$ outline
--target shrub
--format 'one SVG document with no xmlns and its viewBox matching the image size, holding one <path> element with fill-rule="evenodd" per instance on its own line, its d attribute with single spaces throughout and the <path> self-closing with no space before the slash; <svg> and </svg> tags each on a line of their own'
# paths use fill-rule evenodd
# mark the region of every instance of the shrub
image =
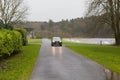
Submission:
<svg viewBox="0 0 120 80">
<path fill-rule="evenodd" d="M 13 46 L 12 38 L 11 40 L 12 36 L 11 34 L 10 36 L 10 32 L 7 30 L 1 30 L 0 35 L 0 43 L 1 41 L 0 46 L 0 54 L 3 54 L 1 55 L 5 54 L 10 55 L 13 51 L 14 50 L 12 44 Z"/>
<path fill-rule="evenodd" d="M 25 29 L 21 28 L 16 28 L 13 30 L 15 30 L 21 33 L 22 37 L 23 43 L 24 46 L 28 44 L 27 35 L 27 31 Z"/>
<path fill-rule="evenodd" d="M 10 57 L 11 53 L 13 53 L 15 51 L 20 51 L 22 48 L 22 37 L 20 33 L 16 31 L 2 29 L 1 31 L 0 29 L 0 55 L 9 55 Z"/>
<path fill-rule="evenodd" d="M 22 37 L 21 33 L 20 33 L 17 31 L 13 31 L 14 35 L 13 40 L 14 46 L 13 44 L 14 50 L 14 52 L 19 51 L 22 49 L 22 45 L 23 41 L 22 42 Z"/>
</svg>

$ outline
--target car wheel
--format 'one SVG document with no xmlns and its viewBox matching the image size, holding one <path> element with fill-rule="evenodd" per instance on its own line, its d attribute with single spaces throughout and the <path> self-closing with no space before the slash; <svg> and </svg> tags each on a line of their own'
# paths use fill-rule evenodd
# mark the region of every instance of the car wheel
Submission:
<svg viewBox="0 0 120 80">
<path fill-rule="evenodd" d="M 50 45 L 53 46 L 53 44 Z"/>
<path fill-rule="evenodd" d="M 59 45 L 62 46 L 62 44 Z"/>
</svg>

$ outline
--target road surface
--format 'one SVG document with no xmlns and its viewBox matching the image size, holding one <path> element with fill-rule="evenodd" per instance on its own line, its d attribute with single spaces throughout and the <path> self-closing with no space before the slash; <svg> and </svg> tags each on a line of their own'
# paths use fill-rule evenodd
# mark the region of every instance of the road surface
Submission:
<svg viewBox="0 0 120 80">
<path fill-rule="evenodd" d="M 43 39 L 43 43 L 41 47 L 40 53 L 34 69 L 31 77 L 31 80 L 105 80 L 105 76 L 103 75 L 105 75 L 103 71 L 103 67 L 96 63 L 84 57 L 83 56 L 76 53 L 63 46 L 64 47 L 51 47 L 50 41 L 47 39 Z"/>
</svg>

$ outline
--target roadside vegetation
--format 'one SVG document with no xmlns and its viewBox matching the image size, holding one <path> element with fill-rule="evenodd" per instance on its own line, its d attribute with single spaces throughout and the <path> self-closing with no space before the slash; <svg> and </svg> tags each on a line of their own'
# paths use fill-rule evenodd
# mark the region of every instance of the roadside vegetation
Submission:
<svg viewBox="0 0 120 80">
<path fill-rule="evenodd" d="M 39 39 L 30 39 L 28 40 L 29 44 L 41 44 L 42 41 Z"/>
<path fill-rule="evenodd" d="M 30 80 L 30 77 L 34 67 L 39 51 L 40 47 L 40 44 L 31 44 L 30 45 L 31 41 L 36 41 L 36 40 L 29 40 L 29 44 L 27 46 L 23 46 L 22 49 L 23 50 L 19 53 L 12 55 L 9 57 L 5 59 L 2 59 L 0 62 L 0 80 Z M 40 40 L 37 40 L 39 43 L 43 42 L 39 39 Z"/>
<path fill-rule="evenodd" d="M 25 29 L 21 28 L 16 28 L 19 26 L 15 23 L 22 23 L 26 17 L 28 9 L 29 8 L 25 5 L 24 0 L 0 0 L 0 33 L 0 80 L 29 80 L 31 74 L 39 52 L 40 46 L 40 44 L 28 44 L 27 35 L 27 31 Z M 41 40 L 38 41 L 41 43 Z"/>
<path fill-rule="evenodd" d="M 100 64 L 101 64 L 105 67 L 111 70 L 112 71 L 120 73 L 120 47 L 115 46 L 111 46 L 103 45 L 104 46 L 89 44 L 84 44 L 80 43 L 68 42 L 64 41 L 64 44 L 69 48 L 76 52 L 85 56 L 88 58 L 89 58 L 99 63 Z"/>
<path fill-rule="evenodd" d="M 6 29 L 2 29 L 4 28 L 0 29 L 0 58 L 3 57 L 10 56 L 14 53 L 17 53 L 21 51 L 22 47 L 23 46 L 27 45 L 27 37 L 26 39 L 27 35 L 27 31 L 24 29 L 20 28 L 16 28 L 12 30 Z M 19 29 L 19 31 L 17 30 L 15 29 Z"/>
</svg>

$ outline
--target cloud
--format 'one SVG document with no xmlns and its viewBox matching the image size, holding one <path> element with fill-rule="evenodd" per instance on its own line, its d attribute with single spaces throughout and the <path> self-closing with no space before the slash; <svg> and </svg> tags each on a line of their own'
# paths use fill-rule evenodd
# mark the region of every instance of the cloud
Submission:
<svg viewBox="0 0 120 80">
<path fill-rule="evenodd" d="M 51 19 L 55 21 L 60 21 L 62 19 L 69 19 L 73 18 L 80 17 L 84 16 L 84 13 L 86 9 L 85 4 L 85 0 L 29 0 L 28 2 L 30 9 L 29 13 L 30 13 L 29 17 L 28 18 L 29 20 L 34 21 L 49 21 L 47 20 Z"/>
</svg>

